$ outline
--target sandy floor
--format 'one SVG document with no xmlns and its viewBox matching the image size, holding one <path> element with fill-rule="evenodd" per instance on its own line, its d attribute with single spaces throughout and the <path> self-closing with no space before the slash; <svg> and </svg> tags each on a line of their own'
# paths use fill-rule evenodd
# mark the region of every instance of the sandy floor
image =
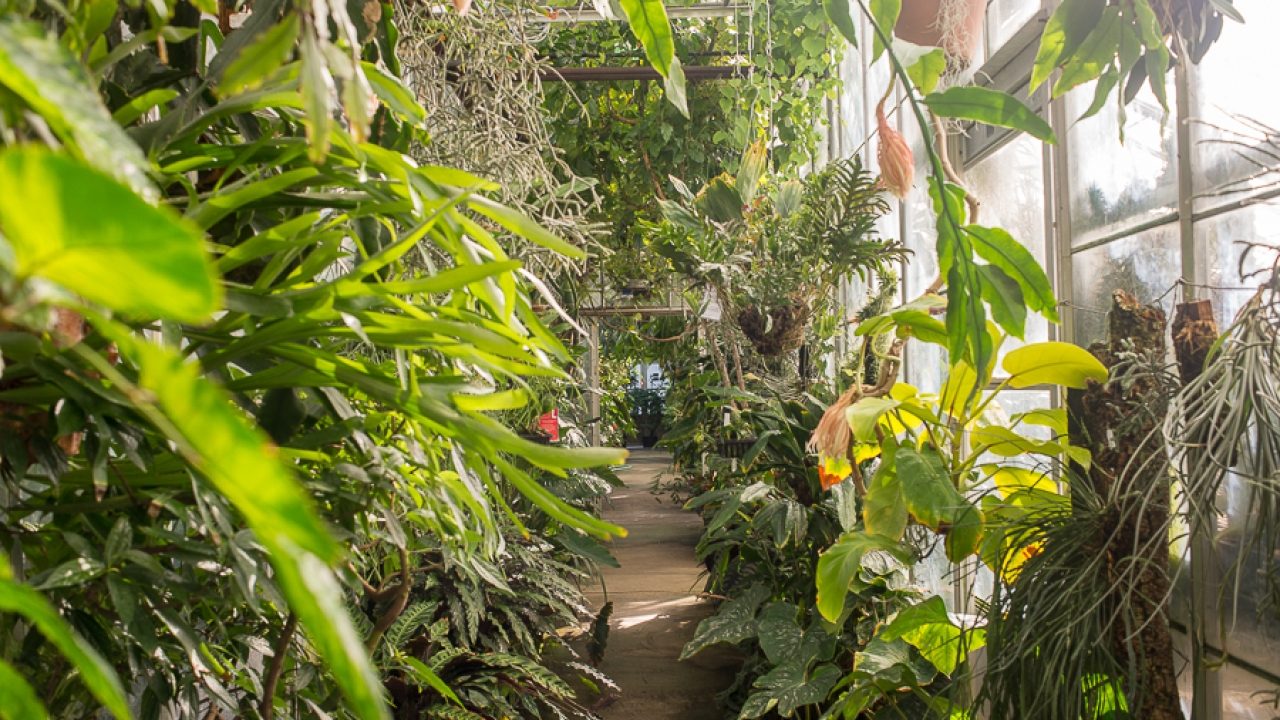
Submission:
<svg viewBox="0 0 1280 720">
<path fill-rule="evenodd" d="M 604 518 L 628 529 L 628 537 L 614 541 L 611 548 L 622 568 L 604 568 L 604 588 L 596 587 L 587 594 L 596 609 L 603 605 L 606 595 L 614 604 L 610 638 L 601 670 L 615 680 L 621 688 L 620 698 L 599 713 L 607 720 L 717 720 L 722 716 L 715 704 L 715 695 L 731 683 L 741 661 L 731 648 L 709 647 L 690 660 L 678 661 L 682 648 L 692 637 L 699 622 L 713 612 L 713 603 L 696 599 L 704 584 L 694 552 L 703 526 L 697 514 L 682 511 L 667 498 L 649 493 L 655 476 L 670 465 L 666 453 L 639 449 L 629 458 L 630 469 L 618 473 L 628 488 L 615 490 Z"/>
</svg>

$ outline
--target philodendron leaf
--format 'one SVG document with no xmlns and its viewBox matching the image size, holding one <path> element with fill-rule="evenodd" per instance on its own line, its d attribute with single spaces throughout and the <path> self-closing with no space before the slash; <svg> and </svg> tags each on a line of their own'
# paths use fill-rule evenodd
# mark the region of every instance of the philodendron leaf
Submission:
<svg viewBox="0 0 1280 720">
<path fill-rule="evenodd" d="M 1009 385 L 1014 388 L 1024 388 L 1041 384 L 1053 384 L 1078 389 L 1086 389 L 1089 379 L 1103 384 L 1110 377 L 1107 368 L 1088 351 L 1069 343 L 1051 341 L 1026 345 L 1009 352 L 1001 365 L 1010 376 Z"/>
<path fill-rule="evenodd" d="M 924 102 L 939 116 L 973 120 L 987 124 L 1021 130 L 1049 144 L 1056 144 L 1056 138 L 1050 125 L 1019 100 L 1006 93 L 979 87 L 954 87 L 940 93 L 931 93 L 924 98 Z"/>
<path fill-rule="evenodd" d="M 860 442 L 873 442 L 877 439 L 875 429 L 882 416 L 900 406 L 900 402 L 892 398 L 884 397 L 869 397 L 861 399 L 846 410 L 846 419 L 854 433 L 856 439 Z"/>
<path fill-rule="evenodd" d="M 908 511 L 902 492 L 902 485 L 892 462 L 885 460 L 879 466 L 868 487 L 863 503 L 863 521 L 868 532 L 896 540 L 901 540 L 905 532 L 908 518 Z"/>
<path fill-rule="evenodd" d="M 760 717 L 775 707 L 782 717 L 790 717 L 795 708 L 821 702 L 826 699 L 832 689 L 843 673 L 834 665 L 822 664 L 809 671 L 805 662 L 795 661 L 778 666 L 756 681 L 754 686 L 759 690 L 750 696 L 739 717 L 745 719 Z"/>
<path fill-rule="evenodd" d="M 887 537 L 860 532 L 847 533 L 834 545 L 823 552 L 819 559 L 816 579 L 817 587 L 817 607 L 824 618 L 835 623 L 842 613 L 850 584 L 858 575 L 864 555 L 874 549 L 882 550 L 905 562 L 911 557 L 910 552 L 896 541 Z"/>
<path fill-rule="evenodd" d="M 985 261 L 997 267 L 1018 284 L 1021 289 L 1028 309 L 1041 313 L 1051 322 L 1058 322 L 1055 299 L 1049 279 L 1030 251 L 1001 228 L 990 228 L 969 224 L 965 229 L 975 253 Z"/>
<path fill-rule="evenodd" d="M 985 644 L 985 629 L 964 630 L 952 623 L 941 596 L 934 596 L 928 600 L 901 611 L 892 622 L 881 631 L 880 638 L 886 641 L 891 641 L 901 638 L 913 646 L 942 673 L 950 677 L 964 655 L 980 648 Z"/>
<path fill-rule="evenodd" d="M 200 231 L 166 209 L 151 206 L 126 187 L 102 173 L 62 156 L 35 149 L 6 151 L 0 158 L 0 227 L 14 249 L 18 275 L 43 277 L 93 302 L 132 316 L 200 322 L 220 307 L 222 294 L 212 262 L 202 248 Z"/>
<path fill-rule="evenodd" d="M 936 89 L 941 77 L 946 72 L 946 58 L 945 51 L 941 48 L 932 48 L 927 52 L 920 55 L 916 61 L 905 68 L 908 77 L 919 91 L 927 95 Z"/>
<path fill-rule="evenodd" d="M 722 606 L 716 614 L 704 620 L 699 624 L 692 641 L 685 646 L 680 656 L 681 660 L 689 658 L 707 646 L 718 643 L 736 643 L 757 634 L 758 626 L 755 618 L 756 612 L 762 602 L 770 596 L 770 590 L 762 585 L 754 585 L 735 599 Z"/>
<path fill-rule="evenodd" d="M 37 630 L 67 658 L 78 672 L 81 680 L 97 700 L 119 720 L 132 718 L 122 685 L 112 668 L 93 648 L 88 642 L 73 632 L 43 596 L 26 586 L 14 582 L 9 572 L 9 559 L 0 552 L 0 611 L 19 614 L 32 623 Z M 10 684 L 1 683 L 7 693 Z M 6 695 L 0 703 L 7 703 L 9 699 Z"/>
<path fill-rule="evenodd" d="M 927 446 L 920 450 L 904 445 L 898 449 L 895 459 L 899 475 L 902 479 L 902 491 L 908 509 L 917 521 L 935 531 L 946 533 L 947 557 L 955 563 L 973 553 L 978 547 L 983 535 L 984 519 L 981 510 L 961 494 L 954 485 L 941 455 L 936 449 Z"/>
</svg>

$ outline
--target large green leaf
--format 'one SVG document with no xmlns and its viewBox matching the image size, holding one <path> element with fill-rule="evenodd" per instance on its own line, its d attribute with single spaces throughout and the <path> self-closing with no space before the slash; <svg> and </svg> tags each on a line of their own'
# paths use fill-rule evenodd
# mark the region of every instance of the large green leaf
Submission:
<svg viewBox="0 0 1280 720">
<path fill-rule="evenodd" d="M 825 701 L 837 681 L 843 676 L 838 666 L 822 664 L 809 671 L 803 662 L 790 662 L 775 668 L 755 682 L 754 687 L 758 690 L 748 698 L 739 717 L 744 719 L 757 718 L 775 708 L 782 717 L 789 717 L 796 708 Z"/>
<path fill-rule="evenodd" d="M 0 160 L 0 226 L 13 248 L 19 275 L 44 277 L 91 301 L 130 315 L 149 318 L 160 317 L 191 322 L 204 320 L 221 305 L 221 291 L 211 262 L 201 247 L 200 232 L 165 209 L 153 207 L 114 179 L 65 157 L 34 149 L 5 151 Z"/>
<path fill-rule="evenodd" d="M 883 32 L 885 36 L 891 38 L 901 12 L 902 0 L 870 0 L 869 8 L 876 24 Z M 873 53 L 872 62 L 877 61 L 886 49 L 878 32 L 873 39 Z"/>
<path fill-rule="evenodd" d="M 987 124 L 1020 130 L 1050 144 L 1056 144 L 1056 138 L 1050 125 L 1019 100 L 1010 94 L 981 87 L 952 87 L 940 93 L 931 93 L 924 98 L 923 102 L 939 116 L 973 120 Z"/>
<path fill-rule="evenodd" d="M 854 433 L 855 439 L 861 442 L 875 442 L 877 438 L 875 428 L 883 416 L 901 405 L 900 401 L 889 397 L 866 397 L 859 400 L 846 410 L 846 419 Z"/>
<path fill-rule="evenodd" d="M 64 621 L 40 594 L 28 587 L 13 582 L 9 574 L 9 559 L 0 554 L 0 611 L 17 613 L 25 617 L 71 662 L 94 697 L 119 720 L 126 720 L 132 717 L 121 683 L 109 664 L 99 655 L 87 641 L 71 631 Z"/>
<path fill-rule="evenodd" d="M 1048 79 L 1061 60 L 1073 55 L 1083 40 L 1097 24 L 1107 4 L 1107 0 L 1064 0 L 1049 19 L 1042 33 L 1040 45 L 1034 65 L 1030 89 L 1033 91 Z"/>
<path fill-rule="evenodd" d="M 790 603 L 778 602 L 769 605 L 760 612 L 758 619 L 758 634 L 760 644 L 770 662 L 777 665 L 793 662 L 798 662 L 806 666 L 814 661 L 824 662 L 832 659 L 835 649 L 835 637 L 822 628 L 819 624 L 815 624 L 807 631 L 801 628 L 795 619 L 800 613 L 800 609 Z"/>
<path fill-rule="evenodd" d="M 343 555 L 316 514 L 307 494 L 286 468 L 264 434 L 250 425 L 218 387 L 199 376 L 197 367 L 161 348 L 113 331 L 112 337 L 139 366 L 141 387 L 151 393 L 164 419 L 159 427 L 193 464 L 243 515 L 259 540 L 270 552 L 278 583 L 344 692 L 354 714 L 362 720 L 386 720 L 389 716 L 381 697 L 381 687 L 348 614 L 331 568 Z"/>
<path fill-rule="evenodd" d="M 854 532 L 843 535 L 838 542 L 823 552 L 819 559 L 816 578 L 817 590 L 817 607 L 824 618 L 835 623 L 842 614 L 849 587 L 862 568 L 862 559 L 870 550 L 882 550 L 905 562 L 911 557 L 910 551 L 891 538 L 860 532 Z"/>
<path fill-rule="evenodd" d="M 856 25 L 851 14 L 851 0 L 822 0 L 823 9 L 828 19 L 848 42 L 857 48 Z"/>
<path fill-rule="evenodd" d="M 913 646 L 941 672 L 949 677 L 965 654 L 981 648 L 985 642 L 985 632 L 982 628 L 964 631 L 950 620 L 943 598 L 935 596 L 922 603 L 910 607 L 900 612 L 891 623 L 882 630 L 879 637 L 885 641 L 892 641 L 901 638 Z"/>
<path fill-rule="evenodd" d="M 755 617 L 760 604 L 771 595 L 769 589 L 761 585 L 755 585 L 734 599 L 721 606 L 716 614 L 701 621 L 692 640 L 683 648 L 680 659 L 687 659 L 709 645 L 720 643 L 737 643 L 758 633 L 758 625 Z"/>
<path fill-rule="evenodd" d="M 664 79 L 670 79 L 674 67 L 678 67 L 671 26 L 662 0 L 618 0 L 627 17 L 631 30 L 640 42 L 651 65 Z M 687 105 L 677 102 L 677 98 L 673 98 L 668 84 L 668 97 L 684 115 L 688 115 Z M 682 81 L 678 90 L 684 90 Z M 679 71 L 679 75 L 683 80 L 683 73 Z"/>
<path fill-rule="evenodd" d="M 1028 309 L 1041 313 L 1052 322 L 1058 322 L 1055 299 L 1049 279 L 1030 251 L 1001 228 L 989 228 L 976 225 L 967 225 L 965 230 L 969 236 L 974 252 L 985 261 L 997 267 L 1020 286 Z"/>
<path fill-rule="evenodd" d="M 981 510 L 959 492 L 952 481 L 941 454 L 934 448 L 927 446 L 920 451 L 907 445 L 898 449 L 895 459 L 899 475 L 902 479 L 902 492 L 908 509 L 917 521 L 935 531 L 945 533 L 947 557 L 955 563 L 973 553 L 979 546 L 984 530 L 984 519 Z"/>
<path fill-rule="evenodd" d="M 1087 351 L 1070 343 L 1051 341 L 1027 345 L 1008 352 L 1001 366 L 1010 376 L 1009 385 L 1014 388 L 1023 388 L 1040 384 L 1055 384 L 1077 389 L 1086 389 L 1088 380 L 1105 383 L 1109 376 L 1107 369 L 1100 361 Z"/>
<path fill-rule="evenodd" d="M 863 501 L 863 518 L 867 532 L 900 541 L 906 530 L 908 510 L 903 497 L 901 481 L 892 463 L 884 460 L 872 478 Z"/>
<path fill-rule="evenodd" d="M 159 196 L 148 176 L 150 164 L 134 142 L 113 119 L 99 97 L 96 85 L 89 78 L 82 65 L 57 43 L 56 36 L 45 32 L 40 26 L 12 15 L 0 19 L 0 85 L 19 97 L 44 119 L 65 146 L 91 166 L 123 183 L 147 200 L 154 200 Z M 14 186 L 6 181 L 4 194 L 9 194 Z"/>
<path fill-rule="evenodd" d="M 1057 97 L 1078 86 L 1098 78 L 1112 62 L 1120 46 L 1122 20 L 1119 6 L 1109 6 L 1104 10 L 1097 23 L 1072 55 L 1067 57 L 1062 73 L 1053 89 L 1053 95 Z"/>
</svg>

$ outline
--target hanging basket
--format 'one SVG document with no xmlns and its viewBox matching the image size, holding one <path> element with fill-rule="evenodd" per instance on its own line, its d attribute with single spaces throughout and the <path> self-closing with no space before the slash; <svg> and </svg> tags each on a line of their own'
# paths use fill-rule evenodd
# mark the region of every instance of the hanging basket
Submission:
<svg viewBox="0 0 1280 720">
<path fill-rule="evenodd" d="M 810 316 L 810 308 L 804 303 L 792 303 L 769 308 L 764 312 L 756 305 L 748 305 L 738 312 L 736 318 L 738 326 L 759 354 L 766 356 L 778 356 L 797 350 L 803 343 Z"/>
<path fill-rule="evenodd" d="M 973 61 L 978 55 L 987 4 L 986 0 L 913 0 L 902 4 L 901 13 L 894 34 L 903 40 L 920 45 L 942 47 L 948 55 L 968 63 Z"/>
</svg>

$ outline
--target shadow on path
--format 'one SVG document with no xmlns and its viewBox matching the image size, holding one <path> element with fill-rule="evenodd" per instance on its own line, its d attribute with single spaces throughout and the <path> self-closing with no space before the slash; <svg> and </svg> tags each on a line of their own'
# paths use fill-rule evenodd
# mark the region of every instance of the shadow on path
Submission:
<svg viewBox="0 0 1280 720">
<path fill-rule="evenodd" d="M 622 568 L 603 568 L 604 586 L 594 588 L 586 594 L 597 611 L 607 599 L 615 603 L 609 640 L 601 670 L 621 686 L 620 698 L 599 713 L 607 720 L 715 720 L 722 715 L 715 703 L 716 694 L 731 684 L 742 660 L 732 649 L 721 646 L 706 649 L 687 661 L 677 660 L 685 644 L 691 640 L 699 622 L 714 611 L 712 603 L 696 599 L 704 584 L 695 551 L 703 526 L 698 514 L 683 511 L 667 497 L 649 493 L 655 477 L 669 466 L 670 457 L 662 451 L 636 450 L 628 461 L 632 468 L 618 473 L 628 487 L 614 490 L 611 507 L 606 507 L 603 518 L 628 529 L 628 537 L 613 541 L 610 548 Z"/>
</svg>

